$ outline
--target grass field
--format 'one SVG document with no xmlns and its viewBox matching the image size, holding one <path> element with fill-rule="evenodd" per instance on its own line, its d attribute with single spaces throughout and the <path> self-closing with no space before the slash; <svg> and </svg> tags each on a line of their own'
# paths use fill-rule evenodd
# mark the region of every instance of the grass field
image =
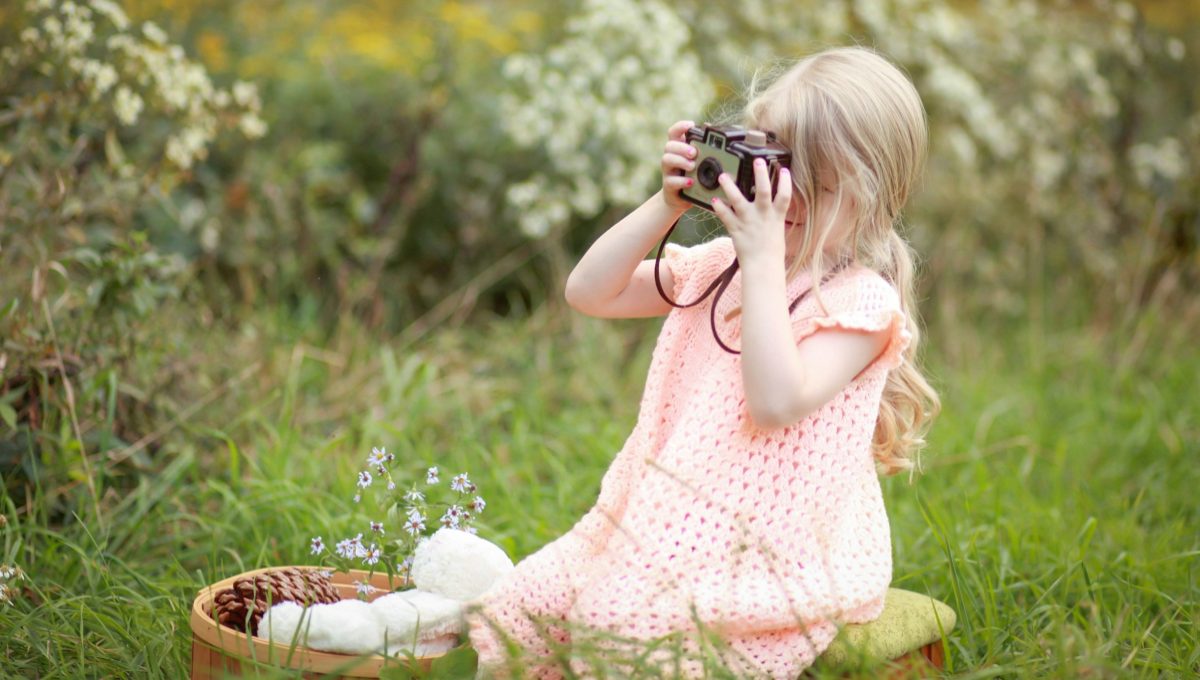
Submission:
<svg viewBox="0 0 1200 680">
<path fill-rule="evenodd" d="M 593 503 L 608 462 L 631 430 L 657 323 L 584 321 L 544 310 L 527 319 L 444 331 L 411 345 L 378 341 L 350 327 L 327 339 L 305 337 L 278 320 L 264 318 L 193 350 L 201 356 L 238 358 L 225 381 L 198 398 L 199 407 L 162 436 L 155 474 L 141 476 L 133 491 L 112 493 L 122 480 L 99 459 L 92 470 L 103 511 L 97 519 L 82 475 L 63 487 L 33 489 L 23 503 L 4 497 L 1 563 L 16 563 L 29 575 L 13 607 L 0 607 L 0 677 L 185 677 L 191 660 L 187 612 L 197 588 L 259 566 L 306 563 L 309 536 L 340 536 L 366 519 L 352 502 L 354 475 L 370 446 L 384 445 L 405 457 L 415 479 L 428 464 L 469 473 L 488 503 L 478 530 L 519 559 L 567 530 Z M 1197 448 L 1200 437 L 1200 350 L 1184 341 L 1168 341 L 1167 322 L 1152 322 L 1143 346 L 1081 328 L 1052 333 L 1025 327 L 959 338 L 952 365 L 932 342 L 930 371 L 945 406 L 929 438 L 924 472 L 910 485 L 904 475 L 884 482 L 895 547 L 894 585 L 934 595 L 957 609 L 959 624 L 948 640 L 948 674 L 958 677 L 1190 677 L 1200 674 L 1200 555 Z M 58 516 L 64 502 L 78 514 Z"/>
</svg>

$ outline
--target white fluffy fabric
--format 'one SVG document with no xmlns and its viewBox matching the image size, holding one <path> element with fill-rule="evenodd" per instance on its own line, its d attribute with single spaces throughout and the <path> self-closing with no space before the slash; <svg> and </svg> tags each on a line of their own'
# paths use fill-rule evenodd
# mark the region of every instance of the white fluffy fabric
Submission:
<svg viewBox="0 0 1200 680">
<path fill-rule="evenodd" d="M 500 577 L 514 568 L 513 562 L 498 545 L 474 535 L 457 529 L 443 528 L 435 533 L 427 540 L 418 545 L 414 553 L 411 571 L 412 580 L 418 589 L 439 594 L 463 602 L 475 599 L 488 590 Z"/>
<path fill-rule="evenodd" d="M 414 647 L 417 642 L 458 635 L 463 632 L 464 626 L 462 614 L 463 603 L 437 594 L 417 589 L 388 594 L 374 601 L 371 606 L 377 625 L 382 629 L 389 650 Z"/>
<path fill-rule="evenodd" d="M 259 635 L 284 644 L 306 646 L 314 649 L 355 655 L 376 653 L 384 646 L 383 630 L 374 617 L 369 603 L 354 599 L 326 605 L 316 605 L 306 608 L 292 602 L 284 602 L 274 606 L 266 612 L 259 626 Z"/>
<path fill-rule="evenodd" d="M 355 599 L 305 608 L 293 602 L 284 602 L 274 606 L 265 613 L 259 627 L 259 635 L 284 644 L 296 643 L 316 650 L 354 655 L 380 653 L 397 654 L 410 649 L 417 657 L 443 654 L 457 645 L 464 628 L 462 612 L 464 603 L 481 595 L 502 575 L 513 569 L 513 563 L 499 546 L 461 530 L 444 528 L 416 546 L 411 573 L 416 589 L 384 595 L 369 603 Z"/>
<path fill-rule="evenodd" d="M 405 648 L 420 656 L 435 648 L 441 653 L 453 647 L 463 630 L 462 603 L 436 594 L 413 590 L 384 595 L 370 603 L 354 599 L 328 604 L 320 604 L 305 608 L 293 602 L 284 602 L 274 606 L 265 613 L 259 627 L 259 635 L 289 646 L 293 642 L 316 650 L 347 654 L 402 653 Z"/>
</svg>

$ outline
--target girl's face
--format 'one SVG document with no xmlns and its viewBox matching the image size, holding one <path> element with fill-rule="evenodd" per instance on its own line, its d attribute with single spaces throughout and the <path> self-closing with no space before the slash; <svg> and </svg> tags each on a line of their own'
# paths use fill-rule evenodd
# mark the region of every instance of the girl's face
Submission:
<svg viewBox="0 0 1200 680">
<path fill-rule="evenodd" d="M 841 204 L 834 213 L 837 189 L 832 177 L 825 177 L 819 185 L 818 192 L 819 196 L 815 216 L 818 225 L 824 226 L 834 214 L 834 225 L 824 247 L 825 253 L 831 255 L 839 251 L 855 218 L 855 202 L 848 196 L 843 195 Z M 794 254 L 802 239 L 803 231 L 807 226 L 807 206 L 804 198 L 794 191 L 793 196 L 785 222 L 785 236 L 789 255 Z"/>
</svg>

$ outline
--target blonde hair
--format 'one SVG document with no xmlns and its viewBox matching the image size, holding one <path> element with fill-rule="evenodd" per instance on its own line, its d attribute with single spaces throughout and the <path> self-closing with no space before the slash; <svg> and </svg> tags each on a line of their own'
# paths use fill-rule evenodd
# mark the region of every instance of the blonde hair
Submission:
<svg viewBox="0 0 1200 680">
<path fill-rule="evenodd" d="M 818 301 L 825 246 L 829 241 L 842 200 L 853 200 L 857 217 L 843 241 L 839 260 L 868 267 L 881 275 L 897 289 L 911 339 L 900 366 L 888 374 L 873 440 L 873 455 L 882 474 L 919 469 L 919 449 L 925 445 L 923 437 L 940 408 L 940 400 L 915 363 L 920 336 L 914 298 L 914 253 L 896 230 L 903 208 L 920 175 L 925 158 L 927 139 L 925 111 L 914 85 L 895 65 L 873 51 L 859 46 L 825 50 L 798 61 L 759 92 L 760 74 L 752 80 L 742 123 L 745 127 L 770 131 L 792 151 L 791 173 L 794 195 L 803 198 L 807 216 L 796 256 L 788 266 L 788 280 L 809 265 Z M 817 225 L 817 202 L 825 176 L 835 177 L 836 188 L 826 222 Z"/>
</svg>

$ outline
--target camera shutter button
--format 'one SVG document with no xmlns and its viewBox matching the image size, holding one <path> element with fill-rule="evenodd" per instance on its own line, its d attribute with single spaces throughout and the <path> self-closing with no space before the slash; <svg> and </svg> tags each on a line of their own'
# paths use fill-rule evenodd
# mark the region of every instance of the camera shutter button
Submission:
<svg viewBox="0 0 1200 680">
<path fill-rule="evenodd" d="M 745 139 L 745 143 L 750 146 L 765 146 L 767 142 L 767 137 L 765 132 L 757 130 L 751 130 L 746 132 Z"/>
</svg>

